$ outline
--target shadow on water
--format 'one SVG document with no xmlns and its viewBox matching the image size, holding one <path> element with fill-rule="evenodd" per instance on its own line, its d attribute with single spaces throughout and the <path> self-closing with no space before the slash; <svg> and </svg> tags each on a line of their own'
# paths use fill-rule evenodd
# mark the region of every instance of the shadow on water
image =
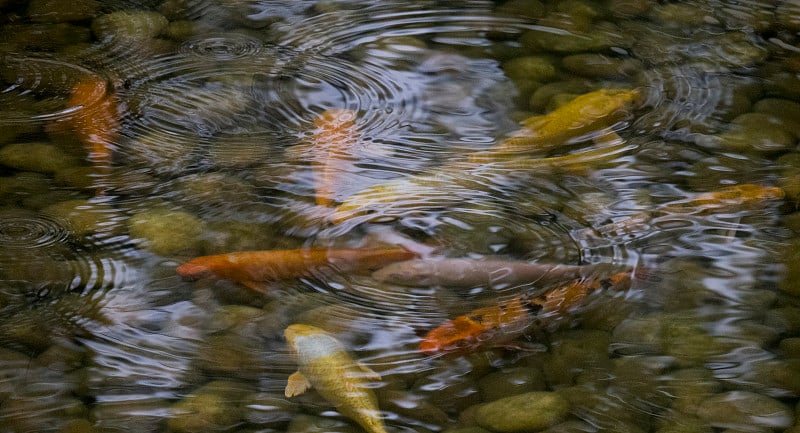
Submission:
<svg viewBox="0 0 800 433">
<path fill-rule="evenodd" d="M 287 380 L 304 359 L 288 348 L 283 329 L 295 322 L 316 326 L 334 335 L 361 364 L 360 375 L 369 377 L 388 431 L 586 431 L 757 430 L 791 428 L 799 390 L 797 286 L 783 275 L 794 275 L 796 216 L 799 107 L 797 9 L 791 2 L 517 1 L 344 1 L 76 0 L 70 3 L 0 0 L 0 414 L 9 431 L 343 431 L 359 428 L 319 391 L 286 398 Z M 258 250 L 381 248 L 398 244 L 428 263 L 463 257 L 473 266 L 501 266 L 469 284 L 403 283 L 345 263 L 325 263 L 280 281 L 180 278 L 175 268 L 195 257 Z M 504 280 L 521 263 L 590 266 L 580 281 Z M 422 349 L 436 328 L 474 334 L 464 347 L 481 347 L 473 353 L 433 353 Z M 583 95 L 636 90 L 630 107 L 599 116 L 614 100 L 570 106 Z M 619 290 L 605 271 L 633 270 Z"/>
</svg>

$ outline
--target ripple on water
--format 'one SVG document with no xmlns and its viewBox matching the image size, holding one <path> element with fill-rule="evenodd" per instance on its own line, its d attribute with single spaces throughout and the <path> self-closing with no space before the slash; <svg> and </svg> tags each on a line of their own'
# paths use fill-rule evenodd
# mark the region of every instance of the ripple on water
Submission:
<svg viewBox="0 0 800 433">
<path fill-rule="evenodd" d="M 15 110 L 3 110 L 0 119 L 0 125 L 12 125 L 19 127 L 32 123 L 60 121 L 74 116 L 81 110 L 91 110 L 105 95 L 98 91 L 96 101 L 86 100 L 81 107 L 65 107 L 65 103 L 75 85 L 82 80 L 105 81 L 105 76 L 81 65 L 53 57 L 24 57 L 7 55 L 0 57 L 0 76 L 6 85 L 0 94 L 0 99 L 4 106 L 14 106 Z"/>
</svg>

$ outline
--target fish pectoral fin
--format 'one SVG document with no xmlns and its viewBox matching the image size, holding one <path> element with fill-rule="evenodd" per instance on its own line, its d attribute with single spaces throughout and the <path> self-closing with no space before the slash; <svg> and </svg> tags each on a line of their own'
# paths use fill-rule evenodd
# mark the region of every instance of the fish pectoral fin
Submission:
<svg viewBox="0 0 800 433">
<path fill-rule="evenodd" d="M 311 383 L 308 380 L 299 370 L 289 376 L 286 388 L 285 389 L 285 397 L 292 397 L 303 393 L 312 387 Z"/>
</svg>

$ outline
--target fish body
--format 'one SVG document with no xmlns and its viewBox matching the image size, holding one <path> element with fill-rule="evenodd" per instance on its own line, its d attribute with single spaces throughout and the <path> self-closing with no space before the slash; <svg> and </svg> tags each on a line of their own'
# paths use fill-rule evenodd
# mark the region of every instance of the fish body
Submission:
<svg viewBox="0 0 800 433">
<path fill-rule="evenodd" d="M 783 199 L 785 194 L 782 188 L 765 186 L 753 184 L 741 184 L 721 188 L 719 190 L 698 194 L 685 201 L 666 205 L 661 210 L 668 212 L 680 212 L 691 211 L 704 213 L 708 211 L 746 208 L 759 205 L 767 201 Z"/>
<path fill-rule="evenodd" d="M 403 248 L 341 249 L 317 248 L 304 248 L 288 250 L 249 251 L 197 257 L 177 267 L 176 272 L 183 277 L 197 279 L 210 278 L 236 281 L 252 288 L 257 288 L 261 282 L 295 278 L 310 275 L 323 270 L 330 269 L 340 272 L 357 272 L 374 270 L 393 262 L 415 258 L 416 254 Z"/>
<path fill-rule="evenodd" d="M 87 149 L 89 153 L 89 160 L 97 167 L 108 168 L 111 163 L 113 141 L 118 133 L 119 125 L 117 106 L 115 96 L 109 90 L 107 81 L 98 77 L 89 77 L 81 80 L 73 87 L 67 102 L 68 108 L 78 109 L 73 117 L 66 122 L 70 126 Z"/>
<path fill-rule="evenodd" d="M 604 136 L 608 134 L 608 127 L 628 116 L 630 110 L 639 97 L 639 91 L 624 89 L 601 89 L 577 97 L 568 103 L 544 115 L 531 117 L 521 122 L 522 128 L 503 140 L 487 152 L 480 152 L 470 157 L 471 162 L 484 162 L 488 159 L 498 159 L 504 156 L 519 156 L 525 152 L 546 151 L 569 142 L 579 137 L 595 134 L 592 138 L 604 140 Z"/>
<path fill-rule="evenodd" d="M 629 286 L 631 279 L 631 270 L 614 274 L 606 278 L 582 278 L 557 287 L 537 296 L 519 296 L 497 305 L 477 309 L 448 321 L 427 333 L 422 339 L 419 345 L 420 351 L 428 353 L 445 353 L 472 352 L 494 346 L 499 346 L 509 342 L 529 331 L 534 325 L 563 316 L 571 310 L 577 307 L 592 293 L 611 286 L 618 290 L 623 290 Z"/>
<path fill-rule="evenodd" d="M 598 265 L 575 266 L 555 264 L 544 264 L 510 260 L 473 259 L 465 258 L 447 258 L 434 260 L 417 259 L 392 263 L 372 273 L 372 277 L 378 281 L 409 286 L 441 286 L 458 288 L 482 286 L 493 288 L 513 286 L 530 283 L 548 284 L 560 280 L 571 280 L 587 277 L 607 267 Z"/>
<path fill-rule="evenodd" d="M 360 140 L 355 124 L 356 116 L 355 111 L 344 109 L 330 109 L 322 113 L 314 122 L 315 128 L 312 134 L 312 162 L 314 167 L 315 177 L 316 203 L 323 206 L 332 206 L 340 194 L 344 176 L 354 172 L 355 150 Z"/>
<path fill-rule="evenodd" d="M 377 397 L 368 386 L 370 382 L 381 379 L 376 373 L 353 359 L 342 344 L 334 337 L 320 328 L 302 324 L 293 324 L 286 328 L 284 334 L 290 347 L 297 357 L 298 371 L 290 376 L 284 393 L 288 398 L 300 394 L 313 387 L 320 395 L 335 406 L 339 412 L 358 423 L 369 433 L 386 433 L 385 426 L 380 415 Z"/>
</svg>

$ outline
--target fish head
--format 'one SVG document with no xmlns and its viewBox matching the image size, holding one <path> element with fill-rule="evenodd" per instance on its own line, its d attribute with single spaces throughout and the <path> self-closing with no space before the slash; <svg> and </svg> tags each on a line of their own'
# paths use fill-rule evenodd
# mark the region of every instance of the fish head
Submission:
<svg viewBox="0 0 800 433">
<path fill-rule="evenodd" d="M 211 278 L 215 277 L 215 273 L 211 267 L 197 260 L 192 260 L 181 265 L 176 268 L 176 272 L 182 277 L 194 280 L 198 279 Z"/>
<path fill-rule="evenodd" d="M 315 326 L 303 324 L 292 324 L 285 329 L 284 334 L 288 344 L 292 347 L 296 349 L 298 337 L 299 338 L 320 335 L 326 335 L 327 333 L 323 330 Z"/>
</svg>

